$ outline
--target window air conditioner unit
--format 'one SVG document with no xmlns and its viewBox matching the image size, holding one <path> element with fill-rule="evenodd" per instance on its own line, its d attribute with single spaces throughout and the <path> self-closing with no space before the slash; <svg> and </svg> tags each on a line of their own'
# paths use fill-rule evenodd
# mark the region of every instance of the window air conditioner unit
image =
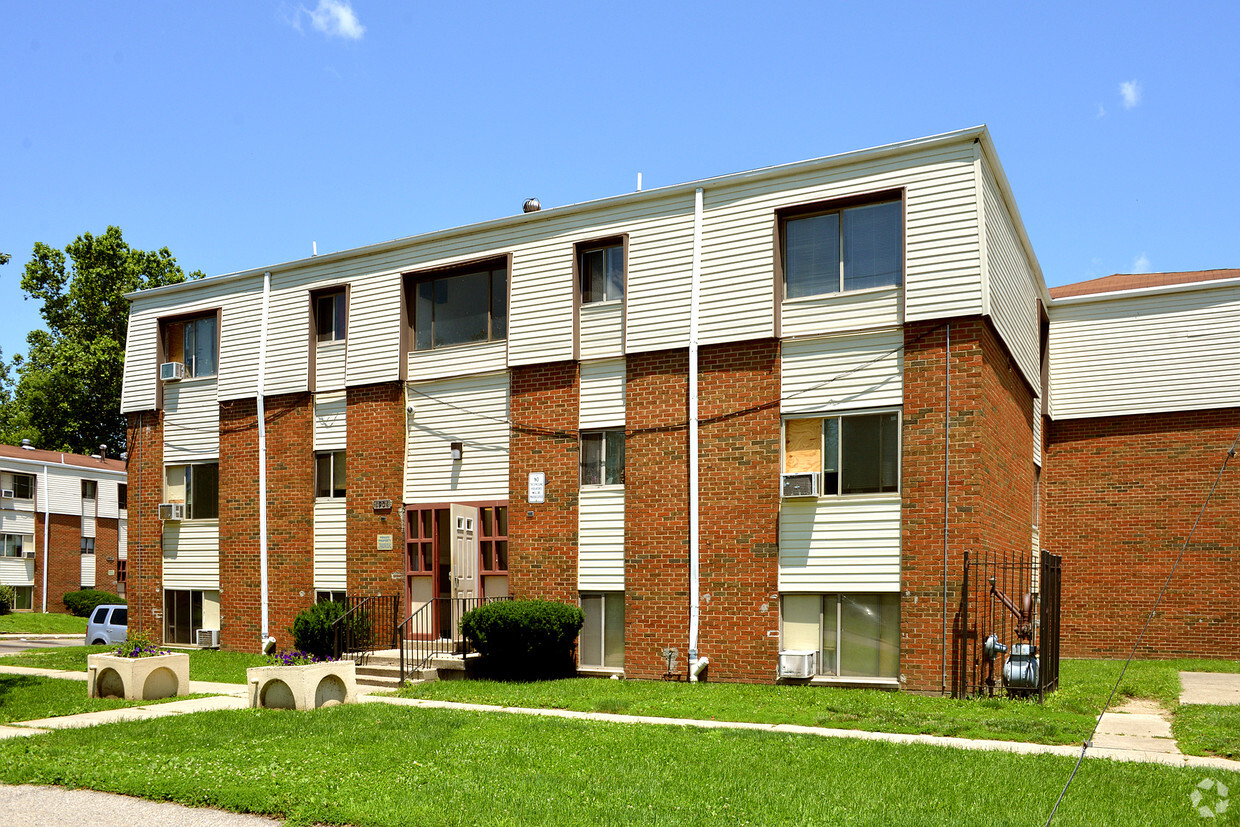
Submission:
<svg viewBox="0 0 1240 827">
<path fill-rule="evenodd" d="M 163 521 L 180 521 L 185 519 L 185 504 L 181 503 L 163 503 L 159 505 L 159 518 Z"/>
<path fill-rule="evenodd" d="M 219 648 L 219 630 L 205 629 L 200 629 L 196 631 L 196 646 L 203 648 Z"/>
<path fill-rule="evenodd" d="M 14 490 L 10 489 L 3 489 L 0 493 L 0 497 L 7 499 L 14 499 L 15 495 Z"/>
<path fill-rule="evenodd" d="M 782 497 L 789 498 L 817 497 L 819 493 L 818 474 L 814 473 L 781 474 L 782 490 Z"/>
<path fill-rule="evenodd" d="M 184 379 L 186 374 L 185 365 L 179 362 L 168 362 L 160 364 L 160 379 L 165 382 L 178 381 Z"/>
<path fill-rule="evenodd" d="M 781 650 L 779 656 L 778 677 L 788 679 L 805 679 L 812 678 L 816 673 L 816 664 L 817 652 L 813 650 Z"/>
<path fill-rule="evenodd" d="M 35 559 L 37 553 L 33 550 L 25 550 L 23 553 L 23 558 L 28 559 Z"/>
</svg>

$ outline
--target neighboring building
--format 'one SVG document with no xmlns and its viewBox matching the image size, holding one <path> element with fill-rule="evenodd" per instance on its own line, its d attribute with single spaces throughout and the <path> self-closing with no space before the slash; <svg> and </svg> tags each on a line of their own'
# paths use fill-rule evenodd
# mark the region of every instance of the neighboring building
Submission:
<svg viewBox="0 0 1240 827">
<path fill-rule="evenodd" d="M 4 539 L 0 557 L 0 584 L 14 586 L 17 611 L 66 612 L 63 600 L 65 593 L 93 587 L 125 595 L 127 531 L 127 479 L 124 461 L 12 446 L 0 445 L 0 535 Z"/>
<path fill-rule="evenodd" d="M 1036 547 L 1056 542 L 1036 524 L 1050 332 L 1059 321 L 985 127 L 920 140 L 546 210 L 132 295 L 122 406 L 127 415 L 136 518 L 129 603 L 137 625 L 170 643 L 193 644 L 198 629 L 219 629 L 224 648 L 255 650 L 268 632 L 284 646 L 296 611 L 336 594 L 399 594 L 408 614 L 436 596 L 509 595 L 580 603 L 588 619 L 578 648 L 582 669 L 648 678 L 688 669 L 695 645 L 713 680 L 771 681 L 781 648 L 818 651 L 818 680 L 943 692 L 956 661 L 964 554 L 979 551 L 1032 561 Z"/>
</svg>

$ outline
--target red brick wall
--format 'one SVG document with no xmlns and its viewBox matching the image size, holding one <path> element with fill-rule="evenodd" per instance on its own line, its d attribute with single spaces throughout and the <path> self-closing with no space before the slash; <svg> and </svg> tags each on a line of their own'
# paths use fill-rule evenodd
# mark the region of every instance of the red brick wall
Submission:
<svg viewBox="0 0 1240 827">
<path fill-rule="evenodd" d="M 96 541 L 95 545 L 96 563 L 96 588 L 116 593 L 117 589 L 116 575 L 118 555 L 118 542 L 119 536 L 117 519 L 100 517 L 96 521 Z"/>
<path fill-rule="evenodd" d="M 49 551 L 47 587 L 48 595 L 47 607 L 49 612 L 68 612 L 62 600 L 66 593 L 77 591 L 81 589 L 81 517 L 53 513 L 50 518 Z M 35 606 L 40 606 L 42 598 L 42 570 L 43 560 L 42 545 L 43 515 L 39 514 L 37 529 L 40 533 L 35 543 L 38 547 L 35 575 Z"/>
<path fill-rule="evenodd" d="M 759 341 L 704 347 L 699 352 L 699 484 L 701 504 L 699 654 L 710 659 L 706 679 L 766 682 L 774 680 L 778 654 L 779 605 L 778 592 L 778 536 L 780 452 L 780 364 L 778 340 Z"/>
<path fill-rule="evenodd" d="M 510 417 L 514 425 L 510 435 L 509 522 L 509 591 L 515 597 L 554 600 L 577 605 L 577 543 L 579 479 L 578 454 L 579 371 L 575 361 L 512 368 L 510 378 Z M 528 499 L 528 476 L 532 471 L 546 474 L 545 503 L 531 504 Z"/>
<path fill-rule="evenodd" d="M 404 400 L 400 382 L 349 388 L 347 400 L 346 494 L 347 498 L 347 591 L 349 595 L 404 595 L 404 531 L 401 519 L 402 510 L 404 454 L 406 444 Z M 377 549 L 379 534 L 392 534 L 392 549 L 384 552 Z M 375 500 L 392 500 L 392 509 L 375 511 Z"/>
<path fill-rule="evenodd" d="M 1064 420 L 1049 423 L 1044 470 L 1043 548 L 1063 555 L 1062 650 L 1063 656 L 1126 657 L 1193 525 L 1240 426 L 1240 409 L 1231 409 Z M 1233 458 L 1219 485 L 1139 650 L 1138 657 L 1234 656 L 1240 645 L 1240 462 Z"/>
<path fill-rule="evenodd" d="M 945 359 L 949 324 L 935 321 L 905 325 L 902 485 L 902 528 L 901 673 L 908 689 L 933 692 L 944 690 L 944 659 L 950 692 L 961 641 L 961 588 L 965 551 L 1030 560 L 1032 535 L 1033 457 L 1032 392 L 988 321 L 975 317 L 950 321 L 950 418 L 945 420 L 949 384 Z M 945 452 L 950 421 L 950 451 L 946 466 L 947 527 L 944 551 Z M 943 635 L 945 587 L 947 636 Z"/>
<path fill-rule="evenodd" d="M 154 641 L 163 642 L 162 606 L 162 524 L 158 516 L 158 508 L 163 496 L 163 442 L 162 419 L 160 412 L 129 413 L 127 434 L 129 499 L 128 504 L 128 574 L 127 595 L 130 629 L 146 633 Z"/>
</svg>

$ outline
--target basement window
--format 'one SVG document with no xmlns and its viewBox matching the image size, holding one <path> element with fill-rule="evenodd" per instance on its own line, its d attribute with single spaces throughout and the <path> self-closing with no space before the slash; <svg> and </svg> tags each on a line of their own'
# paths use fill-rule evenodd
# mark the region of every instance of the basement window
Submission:
<svg viewBox="0 0 1240 827">
<path fill-rule="evenodd" d="M 605 592 L 601 593 L 582 593 L 580 598 L 585 620 L 580 636 L 579 662 L 581 667 L 620 669 L 624 668 L 624 592 Z"/>
<path fill-rule="evenodd" d="M 818 654 L 817 675 L 840 678 L 899 678 L 900 595 L 896 593 L 864 594 L 837 594 L 784 594 L 781 599 L 781 649 L 816 650 Z"/>
</svg>

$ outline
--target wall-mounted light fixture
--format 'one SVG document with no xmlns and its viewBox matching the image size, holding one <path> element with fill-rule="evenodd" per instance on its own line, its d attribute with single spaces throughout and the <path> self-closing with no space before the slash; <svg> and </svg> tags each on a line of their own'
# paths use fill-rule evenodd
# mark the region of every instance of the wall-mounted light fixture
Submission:
<svg viewBox="0 0 1240 827">
<path fill-rule="evenodd" d="M 461 461 L 463 454 L 463 442 L 451 442 L 451 457 L 452 461 Z"/>
</svg>

